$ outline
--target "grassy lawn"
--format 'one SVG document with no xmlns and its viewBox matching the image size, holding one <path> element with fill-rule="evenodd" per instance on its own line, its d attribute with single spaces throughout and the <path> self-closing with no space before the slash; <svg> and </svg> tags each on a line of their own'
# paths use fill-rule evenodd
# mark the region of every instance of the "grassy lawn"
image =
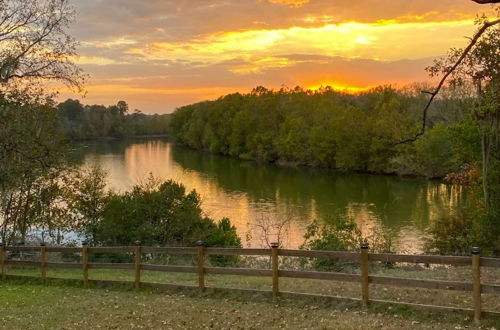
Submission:
<svg viewBox="0 0 500 330">
<path fill-rule="evenodd" d="M 81 287 L 50 283 L 46 285 L 10 279 L 0 282 L 0 329 L 7 329 L 153 329 L 276 329 L 280 328 L 297 329 L 462 329 L 466 327 L 473 327 L 469 319 L 459 314 L 435 314 L 404 310 L 382 310 L 371 309 L 366 311 L 356 306 L 340 303 L 332 305 L 311 302 L 286 300 L 274 301 L 264 296 L 252 295 L 247 296 L 182 293 L 182 291 L 158 292 L 151 290 L 131 290 L 112 288 Z M 489 330 L 496 325 L 490 321 L 483 326 Z"/>
<path fill-rule="evenodd" d="M 472 292 L 399 287 L 371 284 L 370 289 L 370 297 L 376 299 L 444 306 L 467 308 L 472 308 Z M 280 278 L 280 290 L 284 291 L 304 293 L 312 293 L 337 296 L 360 298 L 361 292 L 360 284 L 358 283 L 305 279 L 285 278 Z M 386 276 L 426 279 L 437 279 L 455 281 L 471 281 L 470 267 L 442 267 L 430 268 L 410 266 L 392 268 L 378 267 L 373 266 L 370 274 Z M 209 287 L 271 290 L 271 277 L 259 277 L 224 275 L 206 275 L 206 283 Z M 197 285 L 197 274 L 172 273 L 149 271 L 141 271 L 141 280 L 147 282 L 168 283 L 186 285 Z M 127 270 L 112 270 L 90 269 L 89 274 L 90 279 L 101 280 L 110 280 L 133 281 L 135 272 Z M 46 272 L 48 277 L 82 279 L 82 272 L 77 269 L 50 269 Z M 483 309 L 493 311 L 500 311 L 500 296 L 492 294 L 482 294 Z M 483 267 L 482 278 L 483 283 L 500 285 L 500 269 L 490 269 Z M 35 268 L 13 268 L 8 270 L 8 274 L 39 276 L 39 270 Z"/>
<path fill-rule="evenodd" d="M 354 303 L 337 303 L 318 301 L 285 299 L 274 302 L 268 295 L 250 294 L 202 294 L 186 290 L 172 290 L 167 293 L 148 289 L 132 290 L 132 286 L 111 288 L 84 287 L 51 282 L 44 285 L 31 281 L 8 279 L 0 283 L 0 329 L 44 329 L 103 328 L 107 329 L 140 328 L 148 329 L 161 328 L 195 328 L 236 329 L 267 328 L 362 329 L 366 328 L 395 329 L 459 329 L 473 326 L 469 317 L 459 313 L 432 313 L 397 307 L 371 307 L 367 312 Z M 370 285 L 371 298 L 469 308 L 472 304 L 471 293 L 439 290 Z M 354 283 L 302 279 L 280 278 L 280 290 L 360 298 L 360 284 Z M 372 268 L 373 274 L 400 277 L 470 281 L 470 273 L 468 267 L 439 268 L 429 269 L 418 267 Z M 271 278 L 225 275 L 207 275 L 207 286 L 267 290 L 271 288 Z M 197 284 L 197 274 L 189 274 L 142 271 L 141 281 L 193 285 Z M 119 280 L 133 280 L 133 271 L 121 270 L 98 270 L 90 269 L 90 279 Z M 47 273 L 49 277 L 81 279 L 81 270 L 49 269 Z M 483 294 L 483 305 L 486 310 L 500 311 L 500 296 Z M 39 276 L 39 268 L 8 268 L 8 274 Z M 498 270 L 485 270 L 482 277 L 486 283 L 498 284 L 500 278 Z M 500 329 L 500 319 L 490 318 L 483 322 L 483 329 Z"/>
</svg>

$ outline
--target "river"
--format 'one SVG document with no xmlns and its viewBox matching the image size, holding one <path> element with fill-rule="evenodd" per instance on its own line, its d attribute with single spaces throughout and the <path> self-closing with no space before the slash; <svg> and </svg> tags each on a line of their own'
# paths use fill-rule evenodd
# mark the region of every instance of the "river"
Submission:
<svg viewBox="0 0 500 330">
<path fill-rule="evenodd" d="M 338 173 L 326 169 L 289 168 L 232 159 L 226 157 L 204 153 L 173 144 L 166 140 L 156 139 L 93 141 L 77 144 L 71 154 L 83 165 L 97 162 L 108 171 L 108 187 L 121 192 L 130 189 L 133 185 L 146 180 L 149 174 L 164 179 L 171 179 L 181 183 L 189 190 L 195 189 L 201 197 L 203 211 L 209 216 L 216 219 L 228 217 L 237 228 L 238 233 L 245 247 L 263 247 L 266 240 L 276 240 L 278 233 L 283 245 L 288 248 L 296 248 L 303 244 L 306 227 L 314 220 L 322 221 L 341 212 L 353 218 L 365 234 L 389 228 L 393 231 L 396 251 L 408 253 L 422 252 L 425 232 L 430 222 L 460 203 L 463 195 L 458 187 L 433 180 L 380 175 Z"/>
</svg>

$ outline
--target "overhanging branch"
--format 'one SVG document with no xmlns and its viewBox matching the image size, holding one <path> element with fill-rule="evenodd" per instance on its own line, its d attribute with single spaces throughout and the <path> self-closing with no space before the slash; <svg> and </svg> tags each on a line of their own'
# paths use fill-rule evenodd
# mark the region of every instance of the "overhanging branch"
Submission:
<svg viewBox="0 0 500 330">
<path fill-rule="evenodd" d="M 410 138 L 395 143 L 395 145 L 403 144 L 413 142 L 417 140 L 421 136 L 424 134 L 427 126 L 427 119 L 428 111 L 430 107 L 437 95 L 440 91 L 446 80 L 450 75 L 463 61 L 470 52 L 475 45 L 479 39 L 484 33 L 490 27 L 500 23 L 500 19 L 484 23 L 471 40 L 467 47 L 464 50 L 459 58 L 455 63 L 444 75 L 441 79 L 439 83 L 434 91 L 424 91 L 422 92 L 431 95 L 423 111 L 422 124 L 420 131 L 414 136 Z M 494 2 L 500 2 L 500 0 L 490 0 L 489 4 Z M 478 2 L 483 0 L 472 0 Z M 487 3 L 485 0 L 483 3 Z"/>
<path fill-rule="evenodd" d="M 471 0 L 479 4 L 491 4 L 500 3 L 500 0 Z"/>
</svg>

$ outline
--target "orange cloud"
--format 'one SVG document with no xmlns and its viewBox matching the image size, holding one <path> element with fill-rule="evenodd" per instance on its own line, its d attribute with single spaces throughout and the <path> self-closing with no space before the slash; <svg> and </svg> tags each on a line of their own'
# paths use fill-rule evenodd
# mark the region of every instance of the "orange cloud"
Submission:
<svg viewBox="0 0 500 330">
<path fill-rule="evenodd" d="M 267 69 L 276 68 L 281 68 L 291 66 L 297 63 L 292 60 L 285 57 L 277 57 L 271 56 L 255 60 L 251 60 L 242 64 L 234 66 L 230 69 L 231 72 L 239 74 L 250 74 L 261 73 Z"/>
<path fill-rule="evenodd" d="M 267 0 L 271 3 L 276 3 L 288 5 L 295 6 L 302 6 L 302 5 L 310 2 L 310 0 Z"/>
<path fill-rule="evenodd" d="M 462 45 L 466 40 L 462 36 L 470 34 L 473 30 L 473 22 L 468 20 L 463 21 L 445 22 L 402 23 L 384 21 L 376 23 L 366 23 L 350 22 L 339 24 L 327 24 L 320 27 L 300 27 L 296 26 L 285 29 L 268 29 L 222 32 L 214 34 L 200 36 L 190 40 L 179 42 L 152 42 L 146 47 L 129 49 L 129 53 L 139 55 L 151 60 L 174 59 L 188 59 L 194 61 L 214 62 L 245 56 L 262 59 L 269 58 L 279 58 L 281 54 L 291 54 L 300 53 L 314 55 L 339 56 L 345 58 L 362 58 L 389 61 L 407 58 L 413 59 L 439 55 L 444 53 L 449 47 Z M 282 61 L 274 61 L 277 67 L 283 67 Z M 271 61 L 268 66 L 272 67 Z"/>
</svg>

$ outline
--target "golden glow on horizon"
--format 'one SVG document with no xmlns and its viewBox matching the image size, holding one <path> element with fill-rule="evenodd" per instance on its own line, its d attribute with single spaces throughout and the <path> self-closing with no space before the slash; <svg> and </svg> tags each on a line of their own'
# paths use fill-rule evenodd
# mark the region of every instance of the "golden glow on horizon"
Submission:
<svg viewBox="0 0 500 330">
<path fill-rule="evenodd" d="M 214 86 L 215 87 L 201 87 L 171 88 L 159 87 L 155 88 L 149 87 L 132 86 L 116 84 L 101 84 L 97 85 L 91 85 L 86 88 L 88 92 L 106 94 L 118 94 L 126 94 L 173 95 L 192 94 L 194 93 L 203 95 L 220 96 L 226 94 L 232 93 L 243 88 L 234 87 L 234 88 Z"/>
<path fill-rule="evenodd" d="M 322 89 L 325 89 L 329 87 L 333 89 L 333 90 L 350 93 L 354 94 L 366 91 L 374 87 L 372 86 L 361 87 L 357 86 L 352 86 L 340 83 L 332 82 L 325 82 L 327 83 L 316 84 L 318 85 L 307 86 L 306 89 L 314 91 L 318 91 Z"/>
</svg>

